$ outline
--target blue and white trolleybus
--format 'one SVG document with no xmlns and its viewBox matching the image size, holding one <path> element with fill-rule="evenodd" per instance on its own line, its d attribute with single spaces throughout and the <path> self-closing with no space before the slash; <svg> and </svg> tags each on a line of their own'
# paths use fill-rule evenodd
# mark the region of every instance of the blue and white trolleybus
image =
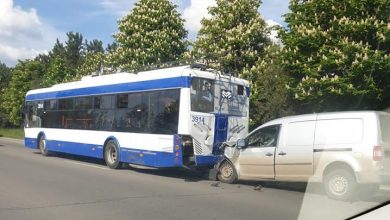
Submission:
<svg viewBox="0 0 390 220">
<path fill-rule="evenodd" d="M 37 149 L 44 155 L 54 152 L 60 152 L 104 159 L 109 168 L 117 168 L 123 163 L 127 163 L 155 167 L 171 167 L 210 166 L 215 163 L 219 154 L 219 145 L 225 141 L 233 141 L 246 136 L 248 132 L 249 86 L 248 81 L 234 77 L 223 75 L 216 71 L 208 69 L 189 66 L 175 67 L 141 72 L 137 74 L 127 73 L 120 73 L 98 76 L 84 76 L 81 81 L 60 84 L 47 88 L 32 90 L 26 94 L 24 111 L 25 115 L 25 146 L 30 148 Z"/>
</svg>

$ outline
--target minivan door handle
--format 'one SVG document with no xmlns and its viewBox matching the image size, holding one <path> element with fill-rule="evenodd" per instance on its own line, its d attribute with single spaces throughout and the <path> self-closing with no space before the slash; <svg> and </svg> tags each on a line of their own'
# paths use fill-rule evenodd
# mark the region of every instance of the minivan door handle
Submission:
<svg viewBox="0 0 390 220">
<path fill-rule="evenodd" d="M 283 156 L 287 154 L 285 152 L 281 152 L 277 154 Z"/>
<path fill-rule="evenodd" d="M 274 155 L 273 154 L 268 152 L 269 153 L 267 153 L 264 155 L 269 157 Z"/>
</svg>

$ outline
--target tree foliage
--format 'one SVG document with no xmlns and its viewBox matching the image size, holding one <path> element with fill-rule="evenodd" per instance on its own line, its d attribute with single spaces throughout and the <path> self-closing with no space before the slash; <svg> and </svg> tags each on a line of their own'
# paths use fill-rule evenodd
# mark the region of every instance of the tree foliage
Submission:
<svg viewBox="0 0 390 220">
<path fill-rule="evenodd" d="M 42 83 L 43 88 L 44 87 L 48 87 L 58 83 L 66 81 L 69 79 L 73 78 L 73 74 L 75 71 L 68 66 L 64 57 L 58 56 L 54 56 L 56 57 L 52 57 L 50 62 L 44 73 L 44 79 Z"/>
<path fill-rule="evenodd" d="M 283 65 L 293 79 L 290 89 L 299 105 L 299 109 L 304 112 L 315 111 L 327 111 L 355 109 L 382 109 L 390 105 L 390 2 L 386 0 L 346 0 L 342 1 L 334 0 L 293 0 L 290 4 L 291 12 L 286 15 L 286 20 L 288 27 L 281 36 L 284 45 L 283 54 Z"/>
<path fill-rule="evenodd" d="M 83 36 L 79 33 L 68 32 L 67 34 L 68 40 L 63 44 L 57 40 L 52 50 L 50 51 L 48 56 L 40 55 L 40 60 L 44 61 L 46 67 L 43 78 L 42 87 L 48 87 L 58 83 L 77 80 L 86 75 L 96 72 L 103 61 L 105 57 L 103 45 L 102 41 L 95 39 L 91 41 L 85 40 L 83 43 Z"/>
<path fill-rule="evenodd" d="M 79 66 L 80 66 L 82 62 L 83 52 L 83 37 L 81 33 L 77 33 L 69 32 L 67 34 L 68 40 L 64 43 L 66 44 L 65 51 L 65 60 L 70 68 L 74 70 Z"/>
<path fill-rule="evenodd" d="M 57 57 L 63 57 L 65 60 L 66 54 L 66 50 L 64 44 L 62 43 L 57 39 L 55 45 L 54 45 L 52 50 L 49 53 L 49 57 L 51 58 L 59 56 Z"/>
<path fill-rule="evenodd" d="M 13 68 L 10 81 L 8 87 L 4 91 L 3 102 L 2 100 L 1 106 L 5 114 L 9 116 L 9 121 L 15 126 L 19 126 L 21 122 L 21 111 L 23 104 L 25 96 L 28 90 L 38 88 L 42 77 L 43 71 L 43 65 L 39 61 L 31 60 L 27 60 L 25 61 L 21 61 Z"/>
<path fill-rule="evenodd" d="M 264 49 L 270 42 L 267 28 L 258 11 L 261 1 L 259 0 L 216 0 L 216 7 L 209 7 L 209 13 L 212 18 L 205 18 L 201 21 L 202 25 L 194 45 L 193 53 L 196 58 L 203 58 L 212 63 L 216 63 L 216 67 L 225 72 L 229 72 L 236 75 L 242 72 L 244 68 L 251 68 L 264 54 Z"/>
<path fill-rule="evenodd" d="M 168 0 L 141 0 L 135 4 L 132 11 L 118 22 L 118 26 L 119 32 L 114 35 L 117 45 L 115 52 L 111 54 L 110 59 L 113 64 L 123 69 L 132 70 L 139 69 L 140 66 L 172 61 L 179 59 L 187 49 L 187 32 L 184 28 L 184 21 L 180 16 L 176 9 L 177 6 L 173 4 Z"/>
<path fill-rule="evenodd" d="M 100 71 L 104 66 L 104 65 L 107 61 L 106 55 L 105 51 L 103 47 L 103 42 L 99 40 L 95 39 L 95 40 L 89 42 L 86 40 L 84 44 L 84 51 L 83 61 L 81 65 L 77 67 L 77 73 L 75 77 L 73 77 L 73 80 L 80 80 L 82 76 L 84 76 L 92 74 L 92 73 Z"/>
<path fill-rule="evenodd" d="M 84 45 L 86 54 L 87 53 L 104 53 L 103 42 L 99 40 L 95 39 L 89 42 L 86 39 Z"/>
<path fill-rule="evenodd" d="M 41 54 L 33 60 L 19 61 L 15 68 L 10 69 L 0 62 L 0 124 L 4 124 L 4 118 L 16 125 L 20 124 L 20 112 L 26 91 L 31 89 L 51 86 L 58 83 L 77 80 L 84 76 L 100 70 L 103 65 L 107 67 L 118 67 L 125 70 L 139 70 L 141 66 L 175 61 L 185 56 L 204 59 L 218 69 L 249 80 L 251 84 L 250 123 L 254 126 L 275 118 L 290 114 L 318 111 L 362 109 L 381 109 L 390 106 L 390 0 L 291 0 L 290 5 L 291 12 L 285 15 L 288 27 L 281 31 L 282 49 L 272 44 L 268 38 L 269 30 L 259 14 L 260 0 L 216 0 L 216 6 L 209 8 L 210 17 L 203 19 L 201 29 L 191 51 L 186 51 L 189 45 L 183 19 L 177 11 L 177 6 L 167 0 L 140 0 L 135 5 L 132 11 L 118 22 L 118 32 L 114 35 L 115 41 L 104 49 L 102 41 L 98 40 L 89 41 L 84 39 L 81 33 L 68 32 L 65 43 L 57 40 L 52 50 L 47 54 Z M 290 108 L 293 99 L 295 108 Z"/>
<path fill-rule="evenodd" d="M 106 59 L 106 54 L 102 52 L 98 52 L 94 51 L 94 52 L 87 53 L 84 57 L 84 60 L 82 65 L 78 67 L 76 77 L 73 78 L 73 80 L 80 80 L 82 76 L 90 75 L 91 74 L 102 70 L 100 69 L 103 68 L 105 63 L 107 62 Z"/>
<path fill-rule="evenodd" d="M 32 60 L 19 61 L 15 68 L 9 73 L 9 69 L 0 63 L 0 89 L 3 90 L 0 96 L 0 106 L 1 110 L 0 119 L 0 124 L 8 120 L 12 125 L 17 126 L 21 124 L 21 118 L 20 114 L 25 95 L 28 90 L 44 87 L 48 87 L 58 83 L 77 80 L 83 76 L 91 73 L 97 71 L 101 61 L 105 58 L 103 43 L 97 39 L 90 42 L 86 40 L 83 43 L 83 36 L 79 33 L 68 32 L 68 39 L 65 43 L 61 43 L 58 38 L 52 50 L 47 54 L 41 54 Z"/>
<path fill-rule="evenodd" d="M 258 60 L 252 68 L 244 71 L 244 75 L 248 76 L 251 82 L 250 87 L 250 127 L 253 128 L 273 119 L 293 114 L 290 95 L 286 87 L 290 80 L 290 79 L 286 72 L 281 66 L 280 49 L 277 45 L 270 45 L 265 48 L 266 55 L 260 60 Z"/>
<path fill-rule="evenodd" d="M 6 126 L 8 121 L 7 116 L 2 109 L 2 104 L 1 104 L 3 101 L 2 102 L 3 93 L 5 89 L 8 85 L 10 79 L 11 73 L 11 68 L 8 67 L 0 61 L 0 121 L 0 126 Z"/>
<path fill-rule="evenodd" d="M 8 82 L 10 78 L 11 68 L 8 67 L 0 61 L 0 91 L 7 86 Z"/>
</svg>

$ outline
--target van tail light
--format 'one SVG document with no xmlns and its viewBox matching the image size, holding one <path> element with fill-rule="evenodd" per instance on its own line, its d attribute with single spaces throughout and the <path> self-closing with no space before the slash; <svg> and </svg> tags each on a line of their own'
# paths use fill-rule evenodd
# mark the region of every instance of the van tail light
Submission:
<svg viewBox="0 0 390 220">
<path fill-rule="evenodd" d="M 379 146 L 374 146 L 373 149 L 373 160 L 375 161 L 379 161 L 383 160 L 384 156 L 384 152 L 383 147 Z"/>
</svg>

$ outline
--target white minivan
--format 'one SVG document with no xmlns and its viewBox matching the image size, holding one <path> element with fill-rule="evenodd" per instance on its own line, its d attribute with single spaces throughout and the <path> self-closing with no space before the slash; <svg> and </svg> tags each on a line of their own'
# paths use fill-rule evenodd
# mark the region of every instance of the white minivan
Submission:
<svg viewBox="0 0 390 220">
<path fill-rule="evenodd" d="M 389 181 L 390 173 L 390 114 L 385 112 L 367 111 L 357 111 L 355 112 L 338 112 L 302 115 L 280 118 L 266 123 L 254 130 L 244 139 L 240 139 L 232 146 L 226 147 L 224 151 L 225 158 L 218 166 L 218 179 L 223 182 L 232 183 L 239 179 L 250 180 L 303 181 L 323 182 L 325 190 L 329 197 L 341 200 L 347 200 L 363 185 L 365 189 L 376 189 L 383 181 Z"/>
</svg>

